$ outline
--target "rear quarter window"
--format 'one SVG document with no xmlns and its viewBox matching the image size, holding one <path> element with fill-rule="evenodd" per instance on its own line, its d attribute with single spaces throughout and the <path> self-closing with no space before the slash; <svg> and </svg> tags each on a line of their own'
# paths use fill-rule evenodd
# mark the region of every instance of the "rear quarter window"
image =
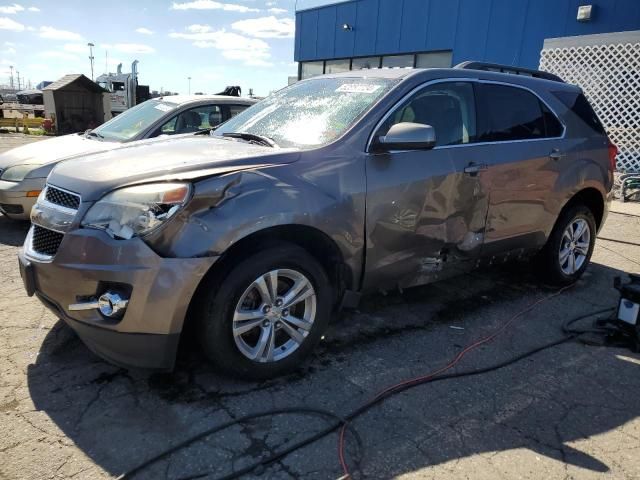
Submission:
<svg viewBox="0 0 640 480">
<path fill-rule="evenodd" d="M 551 93 L 563 104 L 584 122 L 590 129 L 599 134 L 606 135 L 605 130 L 597 115 L 584 95 L 580 92 L 566 91 L 555 91 Z"/>
</svg>

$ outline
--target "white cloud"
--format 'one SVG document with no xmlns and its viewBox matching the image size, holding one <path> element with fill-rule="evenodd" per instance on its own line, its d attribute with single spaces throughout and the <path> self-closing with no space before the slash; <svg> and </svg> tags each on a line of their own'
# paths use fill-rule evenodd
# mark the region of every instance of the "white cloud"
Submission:
<svg viewBox="0 0 640 480">
<path fill-rule="evenodd" d="M 145 35 L 153 35 L 154 32 L 153 31 L 149 29 L 144 27 L 140 27 L 135 30 L 137 33 Z"/>
<path fill-rule="evenodd" d="M 280 14 L 287 13 L 287 10 L 282 8 L 269 8 L 268 11 L 270 13 L 276 14 Z"/>
<path fill-rule="evenodd" d="M 257 12 L 260 10 L 242 5 L 227 3 L 223 3 L 211 0 L 195 0 L 189 2 L 179 3 L 173 2 L 171 9 L 176 10 L 188 10 L 192 9 L 199 10 L 217 10 L 234 11 L 242 13 L 253 12 Z"/>
<path fill-rule="evenodd" d="M 117 44 L 104 44 L 100 46 L 107 50 L 111 51 L 111 50 L 123 53 L 146 54 L 154 53 L 156 50 L 152 47 L 144 44 L 128 43 L 121 43 Z"/>
<path fill-rule="evenodd" d="M 18 4 L 12 4 L 14 5 L 0 6 L 0 13 L 5 14 L 15 14 L 19 12 L 24 11 L 24 7 Z"/>
<path fill-rule="evenodd" d="M 39 53 L 38 56 L 43 57 L 41 58 L 57 59 L 71 61 L 79 61 L 79 56 L 67 52 L 54 50 L 49 51 L 44 51 Z"/>
<path fill-rule="evenodd" d="M 53 27 L 47 26 L 41 26 L 40 29 L 40 37 L 49 39 L 58 40 L 82 40 L 82 36 L 80 34 L 73 32 L 64 30 L 60 30 Z"/>
<path fill-rule="evenodd" d="M 245 65 L 264 66 L 271 66 L 267 59 L 271 58 L 269 45 L 264 41 L 259 39 L 246 37 L 233 32 L 229 32 L 223 29 L 214 32 L 209 26 L 203 25 L 193 25 L 187 28 L 189 33 L 171 33 L 169 37 L 188 40 L 192 41 L 193 45 L 199 48 L 211 48 L 219 50 L 225 58 L 242 61 Z"/>
<path fill-rule="evenodd" d="M 0 17 L 0 30 L 9 30 L 17 32 L 20 32 L 24 30 L 25 26 L 9 18 L 5 17 Z"/>
<path fill-rule="evenodd" d="M 64 50 L 68 52 L 77 53 L 87 53 L 89 52 L 89 48 L 87 45 L 83 44 L 65 44 L 63 47 Z"/>
<path fill-rule="evenodd" d="M 213 29 L 208 25 L 206 25 L 194 24 L 187 27 L 186 26 L 186 30 L 192 33 L 204 33 L 209 32 Z"/>
<path fill-rule="evenodd" d="M 40 12 L 41 10 L 37 7 L 29 7 L 28 10 L 32 12 Z"/>
<path fill-rule="evenodd" d="M 16 49 L 12 47 L 9 47 L 5 49 L 1 51 L 0 50 L 0 54 L 11 55 L 15 55 L 16 53 Z"/>
<path fill-rule="evenodd" d="M 290 18 L 278 19 L 273 16 L 242 20 L 232 23 L 232 28 L 252 37 L 263 38 L 290 38 L 294 36 L 295 22 Z"/>
</svg>

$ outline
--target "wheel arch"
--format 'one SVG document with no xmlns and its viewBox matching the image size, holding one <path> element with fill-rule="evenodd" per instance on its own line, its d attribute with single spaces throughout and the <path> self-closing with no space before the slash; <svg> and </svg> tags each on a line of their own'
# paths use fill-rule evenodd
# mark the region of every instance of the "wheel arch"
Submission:
<svg viewBox="0 0 640 480">
<path fill-rule="evenodd" d="M 559 212 L 558 219 L 567 210 L 572 207 L 579 204 L 585 205 L 592 213 L 596 222 L 596 228 L 599 231 L 605 218 L 605 199 L 600 191 L 594 187 L 588 187 L 580 190 L 570 197 Z"/>
<path fill-rule="evenodd" d="M 228 274 L 239 259 L 258 252 L 271 246 L 288 243 L 301 247 L 314 257 L 326 272 L 334 289 L 334 305 L 340 301 L 344 292 L 353 287 L 354 273 L 345 261 L 342 253 L 337 243 L 328 235 L 315 227 L 299 224 L 286 224 L 266 228 L 252 233 L 236 241 L 226 249 L 201 280 L 191 301 L 193 305 L 204 293 L 206 286 L 220 281 Z"/>
</svg>

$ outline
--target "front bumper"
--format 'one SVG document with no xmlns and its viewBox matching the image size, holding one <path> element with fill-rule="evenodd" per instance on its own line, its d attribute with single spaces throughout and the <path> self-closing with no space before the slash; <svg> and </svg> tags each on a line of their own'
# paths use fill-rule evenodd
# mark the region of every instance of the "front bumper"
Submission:
<svg viewBox="0 0 640 480">
<path fill-rule="evenodd" d="M 36 178 L 32 179 L 26 179 L 20 182 L 9 182 L 0 180 L 0 212 L 11 218 L 21 220 L 28 220 L 32 208 L 37 200 L 37 196 L 27 197 L 27 192 L 40 191 L 44 188 L 46 179 L 44 178 Z"/>
<path fill-rule="evenodd" d="M 85 344 L 98 355 L 115 364 L 131 367 L 171 369 L 174 365 L 176 350 L 189 304 L 198 285 L 217 257 L 195 258 L 161 258 L 141 239 L 113 240 L 104 232 L 88 229 L 76 229 L 65 234 L 57 254 L 49 261 L 41 261 L 28 254 L 29 247 L 20 251 L 19 262 L 27 293 L 34 294 L 50 309 L 76 331 Z M 129 305 L 120 321 L 104 317 L 98 310 L 70 311 L 68 305 L 97 297 L 114 285 L 130 287 Z"/>
</svg>

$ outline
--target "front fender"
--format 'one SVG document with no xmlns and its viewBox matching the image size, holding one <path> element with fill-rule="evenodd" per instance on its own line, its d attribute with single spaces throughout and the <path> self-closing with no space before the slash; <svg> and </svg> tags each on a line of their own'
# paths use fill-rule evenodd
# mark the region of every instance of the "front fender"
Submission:
<svg viewBox="0 0 640 480">
<path fill-rule="evenodd" d="M 331 188 L 325 184 L 307 180 L 290 171 L 285 165 L 257 171 L 244 171 L 207 179 L 196 184 L 193 198 L 185 210 L 163 229 L 146 239 L 153 249 L 162 256 L 186 258 L 221 255 L 237 242 L 259 231 L 277 226 L 300 225 L 315 228 L 333 240 L 339 249 L 346 264 L 350 267 L 355 278 L 359 278 L 363 255 L 364 196 Z"/>
</svg>

